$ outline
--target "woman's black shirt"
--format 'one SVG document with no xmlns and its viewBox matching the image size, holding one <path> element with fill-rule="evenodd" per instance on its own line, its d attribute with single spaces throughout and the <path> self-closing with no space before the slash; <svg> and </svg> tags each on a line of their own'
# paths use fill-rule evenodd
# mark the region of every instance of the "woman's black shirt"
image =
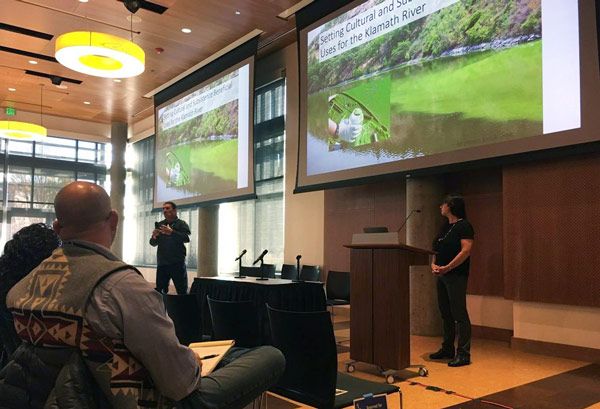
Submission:
<svg viewBox="0 0 600 409">
<path fill-rule="evenodd" d="M 451 262 L 461 250 L 461 239 L 474 239 L 474 231 L 472 226 L 466 219 L 463 219 L 451 224 L 446 223 L 441 229 L 439 235 L 434 239 L 433 246 L 433 250 L 437 252 L 435 264 L 440 266 L 444 266 Z M 447 274 L 459 274 L 468 276 L 469 272 L 470 256 L 460 265 L 449 271 Z"/>
</svg>

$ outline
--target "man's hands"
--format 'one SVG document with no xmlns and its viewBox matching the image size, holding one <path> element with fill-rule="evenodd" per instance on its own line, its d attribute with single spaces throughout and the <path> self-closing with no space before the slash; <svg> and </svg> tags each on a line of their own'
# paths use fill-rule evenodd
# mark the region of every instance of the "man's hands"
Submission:
<svg viewBox="0 0 600 409">
<path fill-rule="evenodd" d="M 160 229 L 160 233 L 169 236 L 172 234 L 173 230 L 172 228 L 167 225 L 161 225 L 159 231 Z"/>
<path fill-rule="evenodd" d="M 172 228 L 167 225 L 161 225 L 159 229 L 154 229 L 152 233 L 152 238 L 155 239 L 159 236 L 157 235 L 163 234 L 169 236 L 172 234 L 173 230 Z"/>
</svg>

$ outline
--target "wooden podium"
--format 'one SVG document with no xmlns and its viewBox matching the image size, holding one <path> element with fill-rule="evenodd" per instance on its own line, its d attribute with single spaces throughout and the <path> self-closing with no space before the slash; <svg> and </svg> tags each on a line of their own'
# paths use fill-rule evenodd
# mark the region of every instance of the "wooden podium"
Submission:
<svg viewBox="0 0 600 409">
<path fill-rule="evenodd" d="M 351 249 L 351 286 L 350 335 L 351 339 L 350 356 L 351 360 L 374 364 L 385 369 L 400 370 L 410 366 L 410 310 L 409 287 L 409 265 L 429 265 L 429 255 L 436 254 L 431 251 L 402 244 L 365 244 L 363 239 L 361 244 L 351 244 L 343 246 Z"/>
</svg>

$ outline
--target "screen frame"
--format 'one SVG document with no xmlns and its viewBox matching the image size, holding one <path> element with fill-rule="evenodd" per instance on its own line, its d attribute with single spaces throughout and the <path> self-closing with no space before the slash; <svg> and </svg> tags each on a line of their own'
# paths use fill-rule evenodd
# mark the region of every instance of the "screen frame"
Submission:
<svg viewBox="0 0 600 409">
<path fill-rule="evenodd" d="M 307 17 L 301 18 L 303 25 L 298 27 L 299 100 L 299 118 L 298 149 L 295 193 L 305 192 L 398 178 L 413 175 L 429 175 L 475 167 L 493 166 L 548 157 L 554 157 L 581 152 L 597 151 L 600 139 L 600 122 L 592 107 L 600 105 L 600 88 L 595 13 L 590 2 L 578 1 L 579 42 L 580 98 L 581 128 L 553 133 L 541 134 L 514 140 L 429 155 L 422 157 L 312 175 L 307 174 L 308 159 L 307 154 L 307 75 L 308 65 L 306 60 L 308 32 L 365 2 L 365 0 L 356 0 L 325 15 L 316 13 L 312 20 L 306 21 Z"/>
</svg>

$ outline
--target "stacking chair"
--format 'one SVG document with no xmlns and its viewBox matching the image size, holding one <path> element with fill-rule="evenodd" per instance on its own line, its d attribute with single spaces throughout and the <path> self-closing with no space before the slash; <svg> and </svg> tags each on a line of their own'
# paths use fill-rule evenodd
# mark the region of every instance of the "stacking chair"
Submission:
<svg viewBox="0 0 600 409">
<path fill-rule="evenodd" d="M 337 371 L 337 354 L 333 328 L 328 311 L 308 312 L 292 312 L 277 310 L 267 305 L 268 314 L 270 322 L 273 346 L 282 351 L 286 360 L 286 370 L 275 386 L 270 389 L 272 392 L 319 409 L 337 409 L 352 405 L 353 400 L 369 393 L 376 395 L 384 393 L 388 394 L 399 392 L 399 388 L 394 385 L 369 381 L 354 377 Z M 336 396 L 336 388 L 347 392 Z"/>
<path fill-rule="evenodd" d="M 281 274 L 281 278 L 284 279 L 289 279 L 294 280 L 298 278 L 297 275 L 297 267 L 296 265 L 288 264 L 284 264 L 282 265 Z"/>
<path fill-rule="evenodd" d="M 224 340 L 235 339 L 235 346 L 249 348 L 255 347 L 260 344 L 259 337 L 258 313 L 254 305 L 251 301 L 221 301 L 212 299 L 207 296 L 212 321 L 213 335 L 213 340 Z"/>
<path fill-rule="evenodd" d="M 334 306 L 350 305 L 350 273 L 330 270 L 328 273 L 326 281 L 326 291 L 327 301 L 326 299 L 327 306 L 331 306 L 331 310 L 332 318 L 334 315 Z"/>
<path fill-rule="evenodd" d="M 193 342 L 199 342 L 203 341 L 202 328 L 202 315 L 198 303 L 196 294 L 175 295 L 174 294 L 162 294 L 167 313 L 173 322 L 175 327 L 176 335 L 180 343 L 184 345 L 188 345 Z"/>
<path fill-rule="evenodd" d="M 319 266 L 309 265 L 303 265 L 301 269 L 300 276 L 300 280 L 307 281 L 319 281 L 320 277 L 320 270 Z"/>
<path fill-rule="evenodd" d="M 260 267 L 246 266 L 242 266 L 241 269 L 241 274 L 242 276 L 255 277 L 259 277 L 261 276 L 261 272 Z"/>
<path fill-rule="evenodd" d="M 264 277 L 271 278 L 275 278 L 275 276 L 276 266 L 273 264 L 266 264 L 266 262 L 263 266 L 264 270 Z M 260 275 L 260 267 L 259 269 L 259 277 Z"/>
</svg>

